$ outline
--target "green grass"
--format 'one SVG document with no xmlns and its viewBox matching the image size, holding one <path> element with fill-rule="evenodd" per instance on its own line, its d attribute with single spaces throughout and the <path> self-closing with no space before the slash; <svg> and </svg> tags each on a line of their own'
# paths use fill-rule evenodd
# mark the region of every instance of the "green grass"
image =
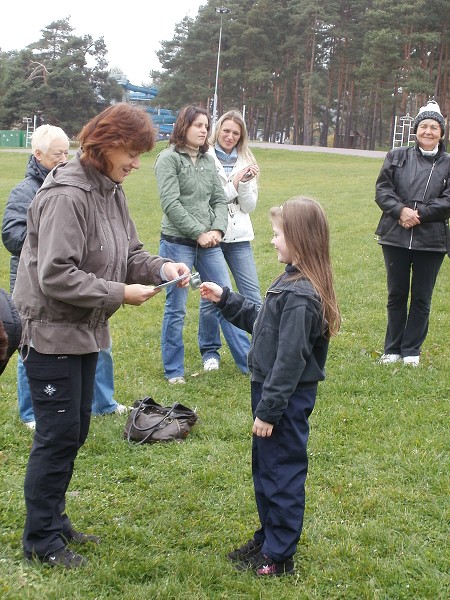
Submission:
<svg viewBox="0 0 450 600">
<path fill-rule="evenodd" d="M 2 599 L 163 600 L 270 599 L 449 600 L 448 403 L 449 399 L 450 261 L 445 259 L 434 293 L 430 328 L 419 369 L 376 365 L 384 340 L 386 292 L 383 259 L 373 234 L 380 214 L 374 200 L 374 182 L 382 163 L 380 159 L 255 148 L 261 168 L 260 200 L 253 219 L 256 236 L 254 247 L 262 291 L 282 269 L 269 242 L 271 236 L 268 209 L 299 193 L 313 196 L 324 205 L 330 221 L 336 284 L 343 316 L 342 332 L 331 344 L 325 383 L 320 385 L 317 406 L 311 418 L 310 461 L 304 530 L 296 557 L 297 576 L 273 581 L 260 581 L 248 574 L 235 573 L 223 555 L 247 539 L 257 525 L 250 471 L 251 422 L 248 380 L 238 372 L 226 347 L 222 350 L 221 371 L 203 374 L 196 339 L 199 295 L 191 290 L 185 329 L 187 386 L 168 387 L 163 378 L 159 340 L 164 298 L 163 293 L 142 306 L 122 308 L 111 320 L 117 401 L 128 404 L 146 394 L 165 404 L 178 400 L 198 410 L 201 420 L 183 444 L 134 446 L 121 439 L 125 418 L 117 416 L 93 418 L 88 443 L 81 449 L 68 495 L 68 510 L 78 529 L 102 535 L 102 545 L 85 551 L 91 562 L 83 570 L 63 572 L 43 567 L 28 567 L 22 563 L 21 538 L 24 518 L 23 481 L 32 434 L 19 422 L 16 404 L 16 383 L 14 358 L 1 378 L 0 449 L 0 595 Z M 156 151 L 144 157 L 142 167 L 125 182 L 131 211 L 146 249 L 157 253 L 161 214 L 152 167 Z M 23 177 L 27 154 L 0 153 L 0 203 L 2 211 L 10 189 Z M 0 286 L 8 288 L 8 253 L 0 247 Z"/>
</svg>

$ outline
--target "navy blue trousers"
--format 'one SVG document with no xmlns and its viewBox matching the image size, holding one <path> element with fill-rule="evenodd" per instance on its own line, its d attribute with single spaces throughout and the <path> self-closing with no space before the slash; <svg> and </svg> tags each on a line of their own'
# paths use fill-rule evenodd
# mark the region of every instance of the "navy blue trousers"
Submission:
<svg viewBox="0 0 450 600">
<path fill-rule="evenodd" d="M 285 561 L 295 554 L 302 530 L 305 505 L 305 482 L 308 468 L 307 447 L 309 432 L 308 419 L 314 407 L 317 391 L 317 384 L 314 388 L 305 390 L 296 390 L 289 399 L 289 403 L 279 424 L 274 427 L 270 438 L 253 436 L 252 449 L 252 472 L 256 503 L 261 526 L 254 534 L 254 539 L 263 543 L 262 552 L 277 562 Z M 253 414 L 261 398 L 262 384 L 253 381 L 251 387 L 252 408 Z"/>
<path fill-rule="evenodd" d="M 24 348 L 24 363 L 29 381 L 36 427 L 27 467 L 24 486 L 26 510 L 26 519 L 23 537 L 24 556 L 30 557 L 34 554 L 43 557 L 62 548 L 65 544 L 61 535 L 71 529 L 71 523 L 65 512 L 65 495 L 73 473 L 74 463 L 79 449 L 87 438 L 91 414 L 94 380 L 98 353 L 91 353 L 83 355 L 47 355 L 36 352 L 33 348 Z"/>
</svg>

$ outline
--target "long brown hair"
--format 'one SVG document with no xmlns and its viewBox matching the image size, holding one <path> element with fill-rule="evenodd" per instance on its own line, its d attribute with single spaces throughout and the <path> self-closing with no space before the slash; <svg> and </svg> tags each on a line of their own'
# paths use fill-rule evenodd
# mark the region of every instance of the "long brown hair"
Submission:
<svg viewBox="0 0 450 600">
<path fill-rule="evenodd" d="M 119 148 L 138 153 L 149 151 L 155 146 L 155 131 L 152 121 L 144 108 L 125 103 L 118 103 L 104 110 L 85 125 L 78 136 L 82 151 L 81 161 L 91 165 L 102 173 L 106 173 L 111 166 L 106 156 L 106 152 Z"/>
<path fill-rule="evenodd" d="M 173 131 L 170 137 L 169 143 L 174 144 L 177 150 L 186 145 L 186 135 L 187 131 L 199 114 L 205 115 L 208 120 L 207 131 L 209 135 L 211 124 L 211 120 L 209 114 L 206 109 L 196 106 L 186 106 L 180 111 L 174 124 Z M 208 151 L 209 145 L 207 137 L 204 144 L 199 149 L 202 154 L 206 153 Z"/>
<path fill-rule="evenodd" d="M 298 268 L 298 274 L 293 275 L 293 279 L 307 278 L 311 283 L 321 299 L 324 319 L 324 328 L 328 328 L 326 336 L 330 337 L 338 333 L 341 322 L 341 318 L 334 287 L 329 242 L 329 228 L 327 219 L 323 209 L 318 202 L 313 199 L 302 196 L 297 196 L 288 200 L 280 207 L 274 207 L 270 209 L 270 216 L 272 220 L 277 220 L 281 223 L 287 248 L 292 258 L 292 264 Z"/>
</svg>

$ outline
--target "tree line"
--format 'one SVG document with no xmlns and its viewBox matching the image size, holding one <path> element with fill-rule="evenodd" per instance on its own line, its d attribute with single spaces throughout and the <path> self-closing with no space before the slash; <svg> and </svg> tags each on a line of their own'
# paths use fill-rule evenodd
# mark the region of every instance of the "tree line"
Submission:
<svg viewBox="0 0 450 600">
<path fill-rule="evenodd" d="M 162 42 L 157 54 L 163 69 L 149 73 L 149 85 L 158 86 L 159 92 L 153 103 L 176 111 L 186 104 L 200 104 L 212 110 L 217 77 L 218 114 L 230 108 L 238 108 L 244 112 L 251 138 L 300 144 L 371 149 L 390 146 L 396 116 L 415 115 L 428 98 L 435 98 L 446 118 L 450 110 L 449 17 L 449 0 L 338 0 L 228 0 L 224 6 L 231 12 L 219 14 L 216 0 L 208 0 L 195 18 L 186 17 L 175 28 L 173 38 Z M 121 100 L 123 92 L 108 69 L 105 57 L 107 49 L 102 38 L 95 40 L 90 36 L 75 37 L 68 19 L 51 23 L 43 32 L 43 38 L 20 52 L 0 53 L 0 130 L 17 126 L 24 115 L 39 112 L 47 121 L 60 125 L 72 136 L 91 117 L 112 101 Z M 219 72 L 216 67 L 221 40 Z"/>
<path fill-rule="evenodd" d="M 396 116 L 415 115 L 430 97 L 438 102 L 444 115 L 448 117 L 450 106 L 449 48 L 450 42 L 449 18 L 450 8 L 448 0 L 251 0 L 228 0 L 225 5 L 231 12 L 222 16 L 222 29 L 218 97 L 219 113 L 231 107 L 244 108 L 252 139 L 259 135 L 266 140 L 275 141 L 286 136 L 295 144 L 350 147 L 356 143 L 366 149 L 389 145 Z M 217 2 L 209 0 L 195 20 L 186 18 L 178 27 L 172 40 L 163 43 L 158 55 L 164 71 L 154 75 L 160 87 L 158 102 L 165 106 L 174 107 L 197 98 L 210 106 L 213 98 L 221 16 L 216 12 Z"/>
</svg>

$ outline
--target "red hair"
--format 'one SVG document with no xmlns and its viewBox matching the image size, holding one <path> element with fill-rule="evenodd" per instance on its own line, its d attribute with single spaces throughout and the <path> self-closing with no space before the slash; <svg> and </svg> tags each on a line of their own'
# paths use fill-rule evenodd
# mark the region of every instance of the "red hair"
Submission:
<svg viewBox="0 0 450 600">
<path fill-rule="evenodd" d="M 81 162 L 91 165 L 102 173 L 106 173 L 110 167 L 109 162 L 105 155 L 109 150 L 122 149 L 133 152 L 142 153 L 151 150 L 155 144 L 155 131 L 152 121 L 145 109 L 126 103 L 118 103 L 105 109 L 98 115 L 90 120 L 83 128 L 78 136 L 82 150 Z"/>
</svg>

